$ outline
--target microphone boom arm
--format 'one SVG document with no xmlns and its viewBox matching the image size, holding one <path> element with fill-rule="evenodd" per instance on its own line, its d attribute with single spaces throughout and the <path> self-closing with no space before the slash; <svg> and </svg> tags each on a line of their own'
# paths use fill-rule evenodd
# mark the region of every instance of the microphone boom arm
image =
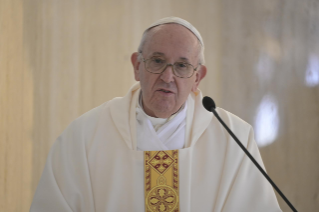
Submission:
<svg viewBox="0 0 319 212">
<path fill-rule="evenodd" d="M 231 136 L 245 153 L 255 165 L 268 181 L 283 199 L 292 210 L 292 211 L 297 212 L 297 211 L 294 207 L 281 191 L 271 179 L 268 175 L 254 158 L 243 145 L 240 141 L 219 116 L 217 112 L 215 110 L 215 104 L 211 98 L 211 102 L 207 101 L 210 103 L 212 102 L 212 104 L 207 107 L 207 105 L 205 105 L 204 99 L 210 97 L 204 97 L 203 101 L 204 107 L 215 115 L 215 116 L 228 132 Z"/>
</svg>

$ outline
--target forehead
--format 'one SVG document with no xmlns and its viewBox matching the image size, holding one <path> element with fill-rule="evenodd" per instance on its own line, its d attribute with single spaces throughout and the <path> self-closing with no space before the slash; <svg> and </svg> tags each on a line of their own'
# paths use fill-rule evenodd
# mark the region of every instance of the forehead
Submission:
<svg viewBox="0 0 319 212">
<path fill-rule="evenodd" d="M 155 54 L 175 59 L 180 59 L 193 60 L 197 59 L 199 52 L 199 42 L 196 36 L 188 29 L 178 24 L 166 24 L 157 26 L 149 30 L 145 42 L 143 49 L 143 53 L 145 57 L 151 56 Z"/>
</svg>

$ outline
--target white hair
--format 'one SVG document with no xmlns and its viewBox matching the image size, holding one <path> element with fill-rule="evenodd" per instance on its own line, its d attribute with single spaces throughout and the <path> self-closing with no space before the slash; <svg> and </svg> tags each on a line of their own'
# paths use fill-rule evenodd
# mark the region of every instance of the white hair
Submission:
<svg viewBox="0 0 319 212">
<path fill-rule="evenodd" d="M 147 35 L 148 37 L 148 32 L 153 28 L 157 26 L 165 24 L 169 24 L 173 23 L 181 25 L 185 27 L 191 31 L 197 38 L 199 42 L 199 64 L 204 65 L 205 61 L 204 54 L 204 43 L 202 38 L 198 30 L 191 24 L 185 20 L 177 17 L 166 17 L 155 22 L 148 27 L 144 32 L 140 43 L 138 48 L 138 52 L 142 54 L 142 50 L 146 41 Z M 141 55 L 139 55 L 139 60 L 141 59 Z"/>
</svg>

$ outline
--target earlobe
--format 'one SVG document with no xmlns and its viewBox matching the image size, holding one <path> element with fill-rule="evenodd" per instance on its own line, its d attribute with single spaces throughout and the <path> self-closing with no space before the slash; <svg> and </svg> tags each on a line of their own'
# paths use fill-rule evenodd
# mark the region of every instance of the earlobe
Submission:
<svg viewBox="0 0 319 212">
<path fill-rule="evenodd" d="M 139 74 L 139 67 L 140 63 L 138 59 L 139 52 L 138 54 L 138 52 L 134 52 L 131 56 L 131 62 L 133 66 L 134 72 L 134 76 L 136 81 L 140 81 Z"/>
<path fill-rule="evenodd" d="M 196 92 L 199 85 L 202 79 L 206 76 L 207 70 L 206 66 L 202 65 L 201 65 L 200 69 L 197 71 L 196 75 L 196 79 L 193 86 L 192 91 L 192 92 Z"/>
<path fill-rule="evenodd" d="M 207 70 L 206 66 L 205 65 L 201 65 L 199 72 L 200 76 L 199 78 L 199 82 L 206 76 Z"/>
</svg>

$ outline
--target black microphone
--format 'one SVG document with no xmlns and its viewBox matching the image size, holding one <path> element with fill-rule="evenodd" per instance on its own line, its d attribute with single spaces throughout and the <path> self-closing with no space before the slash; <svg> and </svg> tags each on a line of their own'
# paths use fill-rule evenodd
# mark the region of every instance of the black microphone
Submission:
<svg viewBox="0 0 319 212">
<path fill-rule="evenodd" d="M 281 191 L 271 179 L 263 169 L 254 158 L 248 151 L 234 134 L 228 127 L 224 122 L 219 116 L 217 112 L 215 110 L 216 106 L 214 102 L 210 97 L 206 96 L 205 96 L 202 101 L 202 103 L 206 110 L 213 113 L 215 116 L 228 132 L 236 142 L 246 154 L 259 170 L 273 187 L 283 199 L 292 210 L 292 211 L 297 212 L 297 211 L 294 207 Z"/>
</svg>

